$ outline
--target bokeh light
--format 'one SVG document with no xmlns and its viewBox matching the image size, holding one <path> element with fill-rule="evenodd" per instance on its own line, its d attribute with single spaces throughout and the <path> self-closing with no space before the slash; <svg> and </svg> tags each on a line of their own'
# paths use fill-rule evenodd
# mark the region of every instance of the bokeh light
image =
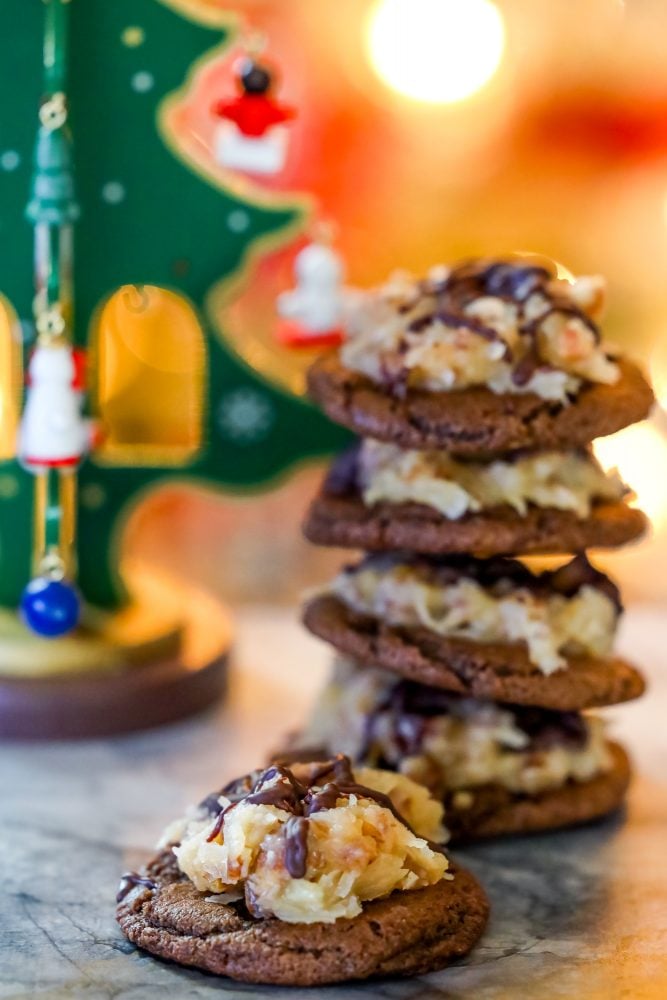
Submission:
<svg viewBox="0 0 667 1000">
<path fill-rule="evenodd" d="M 505 38 L 504 24 L 500 11 L 491 0 L 378 0 L 371 11 L 368 24 L 368 44 L 371 61 L 376 72 L 387 85 L 404 96 L 426 103 L 452 103 L 465 99 L 480 90 L 491 78 L 498 68 L 503 54 Z"/>
<path fill-rule="evenodd" d="M 654 423 L 642 423 L 627 428 L 611 436 L 599 439 L 594 443 L 594 451 L 602 466 L 608 470 L 616 468 L 624 481 L 630 485 L 636 497 L 636 503 L 649 517 L 655 530 L 664 529 L 667 524 L 667 478 L 662 474 L 667 465 L 667 440 Z"/>
</svg>

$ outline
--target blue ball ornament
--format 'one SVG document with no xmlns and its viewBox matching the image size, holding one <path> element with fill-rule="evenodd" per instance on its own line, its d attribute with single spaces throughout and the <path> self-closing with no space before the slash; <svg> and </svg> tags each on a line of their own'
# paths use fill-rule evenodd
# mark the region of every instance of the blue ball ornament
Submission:
<svg viewBox="0 0 667 1000">
<path fill-rule="evenodd" d="M 69 583 L 44 577 L 37 577 L 30 582 L 23 592 L 20 603 L 20 613 L 26 625 L 36 634 L 45 637 L 54 638 L 70 632 L 78 623 L 80 614 L 80 600 L 74 587 Z"/>
</svg>

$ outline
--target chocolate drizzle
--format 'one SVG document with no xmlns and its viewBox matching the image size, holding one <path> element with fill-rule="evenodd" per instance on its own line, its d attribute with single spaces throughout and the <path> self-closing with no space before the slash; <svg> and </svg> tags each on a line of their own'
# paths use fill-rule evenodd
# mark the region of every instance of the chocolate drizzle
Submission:
<svg viewBox="0 0 667 1000">
<path fill-rule="evenodd" d="M 225 818 L 234 807 L 241 803 L 274 806 L 291 814 L 283 829 L 285 846 L 284 859 L 286 869 L 292 878 L 303 878 L 307 872 L 309 818 L 324 810 L 334 808 L 340 799 L 348 799 L 352 796 L 371 800 L 390 811 L 395 818 L 413 834 L 418 836 L 387 795 L 355 781 L 349 757 L 339 754 L 327 762 L 301 765 L 305 776 L 298 778 L 285 764 L 276 764 L 261 772 L 228 786 L 227 797 L 234 796 L 234 800 L 220 810 L 206 841 L 212 842 L 223 833 Z M 442 851 L 441 846 L 432 842 L 428 842 L 433 851 Z M 204 802 L 211 802 L 214 796 L 209 796 Z"/>
<path fill-rule="evenodd" d="M 542 363 L 539 353 L 536 340 L 534 340 L 529 346 L 527 351 L 515 366 L 512 372 L 512 380 L 513 384 L 519 387 L 525 386 L 531 379 Z"/>
<path fill-rule="evenodd" d="M 561 298 L 556 299 L 552 295 L 550 306 L 532 320 L 521 325 L 520 332 L 532 336 L 536 335 L 541 325 L 550 315 L 557 314 L 573 317 L 581 321 L 594 335 L 598 343 L 600 339 L 600 335 L 598 327 L 582 309 L 574 305 L 568 300 Z"/>
<path fill-rule="evenodd" d="M 289 812 L 295 812 L 303 790 L 289 769 L 280 765 L 274 765 L 258 776 L 251 788 L 247 790 L 247 777 L 227 786 L 221 793 L 231 800 L 229 804 L 220 810 L 215 823 L 207 838 L 207 842 L 212 842 L 221 833 L 225 818 L 238 803 L 261 805 L 270 805 Z M 267 784 L 277 777 L 281 779 L 275 784 Z"/>
<path fill-rule="evenodd" d="M 539 368 L 547 370 L 553 367 L 541 358 L 538 337 L 542 324 L 550 315 L 559 314 L 576 318 L 592 332 L 598 344 L 600 340 L 599 329 L 583 309 L 566 297 L 555 292 L 550 285 L 557 277 L 545 267 L 516 264 L 507 261 L 472 260 L 455 266 L 444 278 L 427 279 L 418 285 L 418 296 L 399 307 L 399 311 L 408 314 L 418 307 L 422 296 L 436 300 L 433 308 L 416 316 L 407 325 L 408 333 L 419 333 L 438 321 L 448 327 L 466 329 L 491 342 L 504 344 L 503 358 L 509 362 L 514 361 L 512 351 L 496 329 L 467 314 L 465 310 L 478 298 L 489 296 L 517 305 L 517 322 L 519 334 L 528 341 L 526 350 L 516 361 L 512 374 L 512 380 L 516 386 L 525 386 Z M 393 366 L 386 371 L 386 386 L 397 395 L 404 395 L 407 387 L 407 371 Z M 526 318 L 526 304 L 533 294 L 538 294 L 544 302 L 544 309 L 530 320 Z"/>
<path fill-rule="evenodd" d="M 357 440 L 350 446 L 336 456 L 326 476 L 324 487 L 326 493 L 335 496 L 346 496 L 356 493 L 360 487 L 360 455 L 362 444 L 361 440 Z"/>
<path fill-rule="evenodd" d="M 447 326 L 453 326 L 470 330 L 489 342 L 502 341 L 500 335 L 494 328 L 484 324 L 475 318 L 463 314 L 459 314 L 442 309 L 422 315 L 411 322 L 407 328 L 412 332 L 420 332 L 436 320 Z M 511 353 L 506 345 L 507 356 L 511 357 Z"/>
<path fill-rule="evenodd" d="M 524 303 L 534 291 L 540 290 L 554 277 L 548 269 L 538 266 L 521 266 L 501 261 L 487 265 L 478 278 L 482 284 L 485 294 Z"/>
<path fill-rule="evenodd" d="M 527 749 L 531 751 L 547 750 L 557 747 L 563 747 L 574 750 L 583 749 L 587 743 L 588 731 L 584 717 L 577 711 L 558 712 L 527 706 L 511 709 L 515 714 L 517 727 L 529 737 L 529 743 Z"/>
<path fill-rule="evenodd" d="M 365 717 L 364 738 L 356 757 L 355 763 L 395 768 L 404 757 L 423 754 L 425 739 L 428 735 L 430 719 L 448 715 L 463 720 L 474 721 L 484 703 L 439 689 L 408 680 L 401 680 L 392 686 Z M 584 717 L 579 712 L 550 710 L 528 706 L 504 704 L 502 708 L 513 715 L 515 725 L 528 737 L 528 743 L 515 751 L 524 753 L 562 747 L 573 749 L 584 749 L 588 739 L 588 731 Z M 387 757 L 385 741 L 381 739 L 381 733 L 388 737 L 396 753 Z M 506 747 L 506 752 L 514 752 L 514 748 Z"/>
<path fill-rule="evenodd" d="M 302 878 L 306 875 L 308 855 L 308 821 L 306 817 L 296 815 L 290 817 L 285 826 L 285 866 L 291 878 Z"/>
<path fill-rule="evenodd" d="M 120 880 L 119 887 L 116 897 L 117 902 L 122 902 L 135 886 L 142 886 L 152 891 L 156 890 L 158 886 L 152 879 L 133 872 L 127 872 L 122 875 Z"/>
</svg>

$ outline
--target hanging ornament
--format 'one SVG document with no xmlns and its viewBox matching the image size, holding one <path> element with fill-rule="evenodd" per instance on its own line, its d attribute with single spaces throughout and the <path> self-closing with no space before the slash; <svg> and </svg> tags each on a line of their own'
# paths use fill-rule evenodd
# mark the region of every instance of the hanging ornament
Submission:
<svg viewBox="0 0 667 1000">
<path fill-rule="evenodd" d="M 48 575 L 41 575 L 29 582 L 22 595 L 20 605 L 21 616 L 26 625 L 35 633 L 46 638 L 55 638 L 66 634 L 75 628 L 78 623 L 80 615 L 80 601 L 75 588 L 67 582 Z"/>
<path fill-rule="evenodd" d="M 34 556 L 37 572 L 22 594 L 19 611 L 25 624 L 41 637 L 55 638 L 72 630 L 79 621 L 80 603 L 75 587 L 65 579 L 69 567 L 74 533 L 74 497 L 76 468 L 93 443 L 94 423 L 82 417 L 84 360 L 82 352 L 74 350 L 65 338 L 65 322 L 58 304 L 37 312 L 39 339 L 29 364 L 27 397 L 19 428 L 17 454 L 22 465 L 36 477 L 35 528 L 36 550 Z"/>
<path fill-rule="evenodd" d="M 82 353 L 72 347 L 68 319 L 72 313 L 72 226 L 80 213 L 75 198 L 71 142 L 69 131 L 62 43 L 57 47 L 56 40 L 65 38 L 64 5 L 53 3 L 47 9 L 45 78 L 48 94 L 40 108 L 32 195 L 26 213 L 35 230 L 35 277 L 38 290 L 34 304 L 38 340 L 28 367 L 26 399 L 18 431 L 17 458 L 34 477 L 34 538 L 33 561 L 35 576 L 24 589 L 18 610 L 26 625 L 39 636 L 52 638 L 66 634 L 77 625 L 81 611 L 77 591 L 68 578 L 73 575 L 76 526 L 76 468 L 93 443 L 93 422 L 83 418 L 85 363 Z"/>
<path fill-rule="evenodd" d="M 216 130 L 214 142 L 216 160 L 220 166 L 244 172 L 269 175 L 278 173 L 284 168 L 287 152 L 287 131 L 284 125 L 295 117 L 295 110 L 277 101 L 273 96 L 274 76 L 269 67 L 259 61 L 254 51 L 242 59 L 239 66 L 236 82 L 239 93 L 234 98 L 218 100 L 212 107 L 212 113 L 221 120 Z"/>
<path fill-rule="evenodd" d="M 341 256 L 330 246 L 330 233 L 321 226 L 317 237 L 297 254 L 294 268 L 296 284 L 292 290 L 281 293 L 277 300 L 277 310 L 282 319 L 278 326 L 276 334 L 280 342 L 291 347 L 331 346 L 340 344 L 344 338 L 342 327 L 346 294 L 343 284 L 344 274 L 344 264 Z"/>
<path fill-rule="evenodd" d="M 37 346 L 30 359 L 27 397 L 19 429 L 18 458 L 28 470 L 36 472 L 48 469 L 76 467 L 93 442 L 93 423 L 81 416 L 83 398 L 80 365 L 78 373 L 73 349 L 65 342 L 55 341 L 51 344 Z"/>
</svg>

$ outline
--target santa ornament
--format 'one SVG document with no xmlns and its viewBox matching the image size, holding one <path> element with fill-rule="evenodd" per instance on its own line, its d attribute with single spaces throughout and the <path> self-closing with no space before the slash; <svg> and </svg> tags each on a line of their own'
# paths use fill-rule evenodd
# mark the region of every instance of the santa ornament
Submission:
<svg viewBox="0 0 667 1000">
<path fill-rule="evenodd" d="M 344 338 L 342 326 L 345 301 L 345 291 L 343 286 L 344 266 L 342 258 L 324 239 L 310 243 L 300 251 L 295 260 L 296 287 L 279 295 L 277 301 L 277 310 L 281 318 L 277 330 L 277 336 L 281 343 L 291 347 L 331 346 L 340 344 Z"/>
<path fill-rule="evenodd" d="M 74 469 L 93 443 L 93 423 L 82 417 L 83 387 L 82 358 L 80 352 L 75 353 L 67 342 L 37 346 L 30 360 L 27 397 L 19 430 L 18 449 L 19 460 L 29 471 L 36 472 L 55 468 Z"/>
<path fill-rule="evenodd" d="M 295 117 L 295 110 L 282 104 L 273 95 L 274 83 L 272 71 L 254 57 L 246 56 L 241 62 L 237 79 L 238 95 L 232 98 L 220 100 L 213 105 L 212 112 L 220 121 L 216 128 L 214 143 L 216 161 L 223 167 L 249 173 L 269 175 L 278 173 L 284 168 L 287 152 L 287 131 L 284 125 Z"/>
</svg>

